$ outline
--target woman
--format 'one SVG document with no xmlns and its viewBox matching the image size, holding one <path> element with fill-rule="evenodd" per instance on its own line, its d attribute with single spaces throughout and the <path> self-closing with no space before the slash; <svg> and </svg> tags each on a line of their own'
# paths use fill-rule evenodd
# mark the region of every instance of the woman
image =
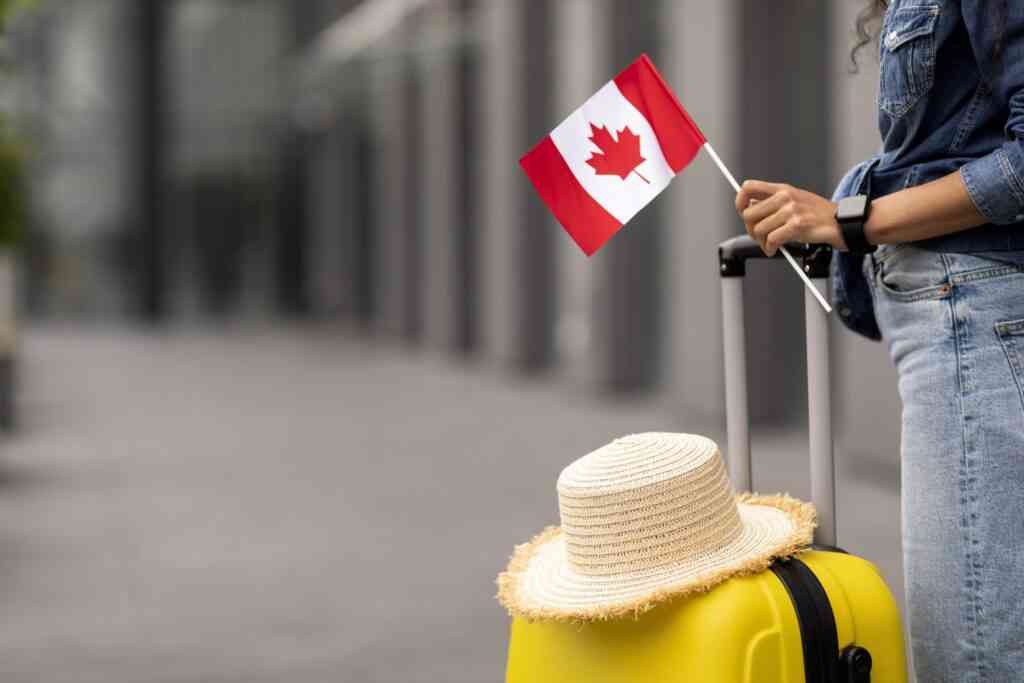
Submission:
<svg viewBox="0 0 1024 683">
<path fill-rule="evenodd" d="M 1003 0 L 873 0 L 858 24 L 878 29 L 881 69 L 878 104 L 883 151 L 846 173 L 833 200 L 869 193 L 874 199 L 865 213 L 856 201 L 843 204 L 849 219 L 838 223 L 836 202 L 788 185 L 752 180 L 745 183 L 735 202 L 749 233 L 772 255 L 786 241 L 829 243 L 839 250 L 831 271 L 837 310 L 849 328 L 874 339 L 884 338 L 898 372 L 902 403 L 902 524 L 909 627 L 919 682 L 1024 681 L 1024 19 L 1024 2 Z"/>
</svg>

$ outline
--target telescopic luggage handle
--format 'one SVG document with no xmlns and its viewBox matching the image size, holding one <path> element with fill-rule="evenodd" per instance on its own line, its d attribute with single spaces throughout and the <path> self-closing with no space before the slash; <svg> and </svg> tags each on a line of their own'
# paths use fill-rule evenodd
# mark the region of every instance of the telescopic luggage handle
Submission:
<svg viewBox="0 0 1024 683">
<path fill-rule="evenodd" d="M 750 235 L 742 235 L 719 244 L 719 256 L 722 293 L 728 464 L 731 479 L 738 490 L 751 491 L 751 471 L 743 287 L 747 260 L 768 258 Z M 818 515 L 818 525 L 815 535 L 815 543 L 836 546 L 834 457 L 831 418 L 828 317 L 811 292 L 805 289 L 805 314 L 807 334 L 807 375 L 809 418 L 809 444 L 812 496 Z M 791 243 L 785 245 L 794 258 L 800 258 L 805 272 L 820 291 L 826 292 L 832 249 L 828 246 Z"/>
</svg>

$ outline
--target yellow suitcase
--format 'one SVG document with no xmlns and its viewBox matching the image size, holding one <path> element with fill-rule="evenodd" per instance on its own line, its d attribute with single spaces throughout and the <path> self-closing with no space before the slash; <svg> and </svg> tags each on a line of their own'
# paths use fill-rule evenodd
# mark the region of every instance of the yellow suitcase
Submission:
<svg viewBox="0 0 1024 683">
<path fill-rule="evenodd" d="M 836 551 L 814 550 L 773 566 L 772 571 L 731 579 L 703 595 L 666 604 L 638 618 L 580 624 L 513 620 L 507 668 L 507 683 L 694 683 L 698 682 L 761 683 L 906 683 L 902 627 L 897 606 L 885 583 L 873 565 L 863 559 Z"/>
<path fill-rule="evenodd" d="M 905 683 L 907 676 L 902 623 L 894 598 L 874 565 L 833 547 L 835 540 L 834 472 L 829 379 L 828 320 L 811 293 L 806 293 L 810 447 L 812 495 L 818 514 L 815 549 L 773 564 L 767 572 L 730 579 L 702 595 L 669 602 L 638 618 L 579 624 L 512 620 L 506 683 Z M 758 244 L 744 235 L 721 244 L 719 254 L 723 301 L 729 470 L 737 490 L 750 490 L 750 468 L 742 282 L 746 259 L 764 257 Z M 831 250 L 824 246 L 789 244 L 790 252 L 803 258 L 804 269 L 820 290 L 826 291 Z"/>
</svg>

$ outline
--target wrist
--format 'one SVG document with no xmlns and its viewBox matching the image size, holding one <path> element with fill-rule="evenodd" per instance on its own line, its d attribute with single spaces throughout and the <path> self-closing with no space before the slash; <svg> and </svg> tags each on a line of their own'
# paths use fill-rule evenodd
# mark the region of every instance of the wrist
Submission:
<svg viewBox="0 0 1024 683">
<path fill-rule="evenodd" d="M 889 217 L 887 209 L 889 203 L 885 198 L 881 198 L 873 203 L 871 214 L 864 225 L 864 235 L 867 242 L 872 245 L 879 245 L 894 242 L 891 235 L 893 228 L 893 224 Z"/>
<path fill-rule="evenodd" d="M 830 241 L 830 245 L 835 249 L 839 251 L 849 251 L 849 248 L 843 237 L 842 228 L 838 221 L 833 217 L 830 227 L 830 231 L 832 238 Z"/>
</svg>

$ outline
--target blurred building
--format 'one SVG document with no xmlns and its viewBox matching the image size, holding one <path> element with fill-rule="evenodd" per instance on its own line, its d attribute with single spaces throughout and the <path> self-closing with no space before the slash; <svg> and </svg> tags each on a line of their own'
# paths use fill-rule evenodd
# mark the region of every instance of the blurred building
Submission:
<svg viewBox="0 0 1024 683">
<path fill-rule="evenodd" d="M 483 681 L 500 677 L 508 624 L 493 600 L 493 580 L 513 543 L 558 518 L 549 486 L 567 461 L 626 431 L 672 430 L 724 435 L 724 405 L 717 243 L 742 231 L 730 185 L 704 155 L 597 254 L 587 259 L 550 216 L 517 166 L 520 156 L 640 53 L 648 52 L 735 175 L 789 182 L 828 196 L 846 168 L 876 151 L 876 60 L 864 49 L 860 75 L 849 73 L 854 17 L 866 0 L 717 0 L 39 0 L 0 36 L 1 111 L 12 112 L 29 150 L 31 217 L 22 254 L 19 307 L 27 323 L 19 363 L 23 430 L 6 444 L 1 466 L 7 629 L 0 632 L 7 680 L 133 681 L 238 680 Z M 833 353 L 841 545 L 876 562 L 901 598 L 898 504 L 900 403 L 885 347 L 847 333 L 835 319 Z M 751 264 L 746 285 L 755 488 L 807 492 L 803 286 L 784 262 Z"/>
<path fill-rule="evenodd" d="M 292 318 L 339 322 L 406 345 L 411 353 L 441 353 L 508 372 L 544 374 L 594 392 L 662 392 L 690 423 L 720 424 L 723 404 L 716 243 L 742 230 L 732 208 L 732 191 L 707 159 L 701 159 L 593 259 L 585 258 L 549 216 L 516 165 L 520 155 L 640 52 L 649 52 L 736 175 L 791 182 L 827 195 L 848 165 L 874 151 L 874 64 L 868 55 L 860 78 L 848 74 L 852 23 L 859 4 L 782 0 L 769 11 L 754 1 L 631 0 L 151 0 L 53 0 L 15 27 L 18 107 L 34 142 L 34 213 L 23 302 L 29 315 L 164 323 Z M 801 283 L 775 264 L 754 267 L 748 292 L 754 418 L 767 427 L 802 427 L 804 409 Z M 884 349 L 842 333 L 835 347 L 839 424 L 858 437 L 845 445 L 850 452 L 894 452 L 899 406 Z"/>
</svg>

